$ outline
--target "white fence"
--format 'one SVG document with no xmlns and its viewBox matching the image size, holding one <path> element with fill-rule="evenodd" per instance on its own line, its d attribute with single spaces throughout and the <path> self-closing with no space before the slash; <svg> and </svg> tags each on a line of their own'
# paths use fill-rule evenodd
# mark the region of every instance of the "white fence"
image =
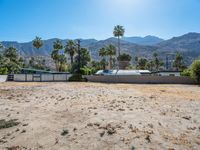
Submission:
<svg viewBox="0 0 200 150">
<path fill-rule="evenodd" d="M 14 81 L 19 82 L 57 82 L 68 81 L 68 80 L 71 76 L 71 74 L 15 74 L 14 77 Z"/>
</svg>

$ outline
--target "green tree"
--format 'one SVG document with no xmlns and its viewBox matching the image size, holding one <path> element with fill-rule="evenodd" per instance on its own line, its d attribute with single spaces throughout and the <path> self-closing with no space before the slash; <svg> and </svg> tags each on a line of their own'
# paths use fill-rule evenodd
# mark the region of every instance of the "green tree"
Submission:
<svg viewBox="0 0 200 150">
<path fill-rule="evenodd" d="M 113 63 L 113 56 L 116 55 L 116 47 L 113 45 L 111 44 L 107 46 L 106 49 L 106 53 L 109 57 L 110 69 L 112 69 L 113 65 L 112 61 Z"/>
<path fill-rule="evenodd" d="M 67 63 L 66 56 L 64 54 L 60 54 L 62 55 L 59 55 L 58 62 L 59 60 L 59 71 L 62 72 L 68 71 L 67 70 Z"/>
<path fill-rule="evenodd" d="M 10 48 L 6 48 L 3 54 L 4 59 L 3 60 L 2 66 L 5 68 L 7 68 L 9 74 L 12 73 L 18 73 L 20 69 L 23 65 L 23 60 L 19 55 L 17 49 L 13 47 L 8 47 Z"/>
<path fill-rule="evenodd" d="M 118 59 L 119 64 L 118 65 L 119 69 L 128 69 L 126 68 L 130 66 L 130 62 L 132 58 L 129 54 L 124 54 L 126 53 L 122 54 L 120 56 L 119 55 L 117 59 Z"/>
<path fill-rule="evenodd" d="M 89 49 L 83 48 L 81 48 L 80 51 L 80 68 L 82 68 L 86 67 L 91 60 L 90 54 L 88 50 Z M 75 58 L 75 62 L 72 67 L 72 72 L 75 72 L 75 74 L 78 70 L 79 63 L 78 65 L 79 61 L 79 57 L 78 54 Z"/>
<path fill-rule="evenodd" d="M 184 68 L 184 63 L 182 55 L 179 53 L 177 53 L 176 56 L 175 60 L 173 64 L 173 67 L 175 67 L 177 71 L 182 71 L 185 67 Z"/>
<path fill-rule="evenodd" d="M 30 61 L 29 59 L 29 65 L 27 66 L 35 69 L 45 70 L 49 70 L 49 69 L 46 65 L 46 63 L 45 59 L 44 59 L 40 57 L 31 57 Z"/>
<path fill-rule="evenodd" d="M 129 54 L 125 54 L 125 53 L 121 55 L 118 57 L 119 62 L 120 61 L 126 61 L 130 62 L 132 58 Z"/>
<path fill-rule="evenodd" d="M 150 60 L 151 61 L 148 61 L 146 65 L 146 69 L 150 70 L 151 71 L 152 71 L 155 65 L 154 66 L 154 61 Z"/>
<path fill-rule="evenodd" d="M 124 36 L 125 30 L 123 26 L 118 25 L 114 27 L 113 35 L 118 38 L 118 56 L 122 55 L 121 54 L 121 50 L 120 41 L 120 37 Z"/>
<path fill-rule="evenodd" d="M 192 78 L 194 78 L 199 84 L 200 82 L 200 60 L 197 60 L 193 62 L 191 68 L 191 74 Z"/>
<path fill-rule="evenodd" d="M 191 77 L 191 69 L 189 67 L 188 69 L 184 69 L 182 73 L 181 71 L 181 76 L 187 76 Z"/>
<path fill-rule="evenodd" d="M 43 46 L 43 42 L 41 38 L 36 36 L 36 37 L 33 41 L 33 46 L 37 49 L 41 48 Z"/>
<path fill-rule="evenodd" d="M 80 60 L 80 64 L 81 62 L 80 66 L 82 67 L 87 66 L 87 64 L 91 61 L 91 57 L 89 52 L 88 49 L 85 48 L 81 48 L 80 55 L 81 53 L 80 57 L 81 55 Z"/>
<path fill-rule="evenodd" d="M 75 42 L 73 40 L 69 40 L 67 43 L 67 45 L 65 47 L 65 53 L 70 55 L 71 62 L 71 66 L 74 62 L 74 56 L 77 51 L 77 47 Z"/>
<path fill-rule="evenodd" d="M 145 70 L 148 62 L 147 59 L 143 58 L 140 58 L 138 61 L 138 69 L 144 70 L 144 68 Z"/>
<path fill-rule="evenodd" d="M 158 54 L 156 53 L 153 54 L 154 61 L 153 59 L 154 63 L 154 66 L 156 71 L 157 71 L 161 68 L 160 67 L 164 65 L 164 63 L 158 58 Z"/>
</svg>

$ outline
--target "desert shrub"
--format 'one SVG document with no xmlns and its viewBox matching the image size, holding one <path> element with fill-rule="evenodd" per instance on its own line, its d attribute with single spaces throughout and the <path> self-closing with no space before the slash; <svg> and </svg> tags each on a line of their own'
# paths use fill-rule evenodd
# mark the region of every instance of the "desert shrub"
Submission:
<svg viewBox="0 0 200 150">
<path fill-rule="evenodd" d="M 199 84 L 200 82 L 200 60 L 197 60 L 193 62 L 191 68 L 191 75 L 193 79 L 195 79 Z"/>
<path fill-rule="evenodd" d="M 68 81 L 73 82 L 87 82 L 87 79 L 82 77 L 82 75 L 80 74 L 73 74 L 69 79 Z"/>
<path fill-rule="evenodd" d="M 68 129 L 63 129 L 62 133 L 60 134 L 63 136 L 67 135 L 69 133 Z"/>
<path fill-rule="evenodd" d="M 4 67 L 2 68 L 0 68 L 0 75 L 4 75 L 8 74 L 8 69 Z"/>
<path fill-rule="evenodd" d="M 7 121 L 3 119 L 4 120 L 0 120 L 0 129 L 9 128 L 15 126 L 16 126 L 21 123 L 16 121 L 18 120 L 16 119 L 12 119 Z"/>
</svg>

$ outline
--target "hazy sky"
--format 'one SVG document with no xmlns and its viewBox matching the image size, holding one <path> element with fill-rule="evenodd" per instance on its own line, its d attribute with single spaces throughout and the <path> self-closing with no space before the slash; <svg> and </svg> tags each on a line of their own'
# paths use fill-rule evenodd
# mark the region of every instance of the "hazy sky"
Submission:
<svg viewBox="0 0 200 150">
<path fill-rule="evenodd" d="M 200 32 L 200 0 L 0 0 L 0 41 L 4 40 L 27 41 L 32 40 L 36 35 L 41 37 L 44 39 L 54 38 L 54 37 L 66 39 L 67 38 L 88 38 L 105 39 L 112 36 L 113 27 L 118 24 L 123 25 L 126 30 L 125 36 L 138 36 L 155 35 L 165 39 L 191 32 Z"/>
</svg>

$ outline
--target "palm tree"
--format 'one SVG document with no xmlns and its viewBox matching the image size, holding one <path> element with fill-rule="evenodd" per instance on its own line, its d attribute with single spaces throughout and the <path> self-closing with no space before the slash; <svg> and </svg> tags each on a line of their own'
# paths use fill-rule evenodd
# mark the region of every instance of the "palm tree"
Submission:
<svg viewBox="0 0 200 150">
<path fill-rule="evenodd" d="M 59 69 L 59 51 L 54 49 L 51 54 L 51 57 L 54 61 L 56 68 L 57 72 Z"/>
<path fill-rule="evenodd" d="M 107 57 L 107 53 L 105 48 L 101 48 L 99 51 L 99 56 L 103 58 L 105 58 L 106 55 Z"/>
<path fill-rule="evenodd" d="M 37 49 L 41 48 L 43 46 L 43 42 L 41 38 L 36 36 L 36 37 L 33 41 L 33 46 Z"/>
<path fill-rule="evenodd" d="M 177 71 L 183 70 L 184 66 L 183 58 L 181 54 L 179 53 L 177 53 L 176 56 L 175 60 L 173 64 L 174 68 L 175 67 Z"/>
<path fill-rule="evenodd" d="M 103 67 L 104 71 L 106 68 L 107 63 L 106 60 L 107 52 L 105 48 L 101 48 L 99 51 L 99 56 L 102 57 L 101 63 Z"/>
<path fill-rule="evenodd" d="M 67 45 L 65 47 L 65 53 L 69 54 L 71 59 L 71 66 L 73 64 L 74 60 L 74 56 L 77 51 L 76 44 L 73 40 L 69 40 L 67 43 Z"/>
<path fill-rule="evenodd" d="M 106 53 L 110 58 L 110 68 L 111 70 L 113 66 L 112 61 L 112 59 L 113 61 L 112 56 L 116 55 L 116 47 L 114 45 L 110 44 L 110 45 L 106 47 Z"/>
<path fill-rule="evenodd" d="M 58 51 L 63 49 L 63 46 L 61 40 L 56 40 L 53 44 L 53 46 L 54 50 L 58 50 Z"/>
<path fill-rule="evenodd" d="M 51 57 L 54 61 L 56 66 L 56 70 L 59 71 L 60 69 L 59 70 L 60 63 L 60 59 L 59 50 L 62 50 L 63 48 L 62 42 L 60 40 L 56 40 L 53 44 L 53 49 L 54 49 L 51 54 Z"/>
<path fill-rule="evenodd" d="M 119 25 L 118 25 L 114 27 L 113 35 L 118 38 L 118 55 L 119 57 L 121 53 L 120 44 L 120 37 L 122 37 L 124 35 L 125 31 L 124 27 Z"/>
</svg>

